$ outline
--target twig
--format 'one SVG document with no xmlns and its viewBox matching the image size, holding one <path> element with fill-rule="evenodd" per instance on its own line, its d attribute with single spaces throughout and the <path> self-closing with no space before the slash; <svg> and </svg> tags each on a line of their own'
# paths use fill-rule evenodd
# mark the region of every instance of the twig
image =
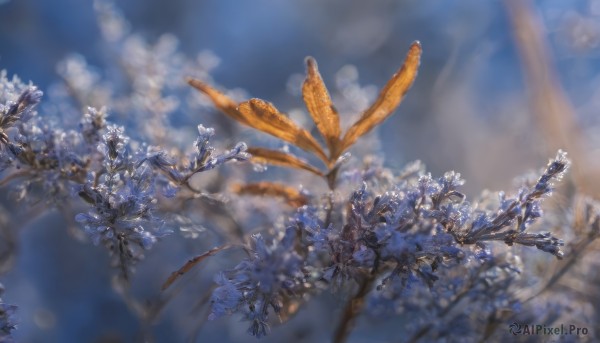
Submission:
<svg viewBox="0 0 600 343">
<path fill-rule="evenodd" d="M 197 256 L 189 260 L 180 268 L 177 271 L 173 272 L 163 285 L 162 284 L 161 290 L 165 290 L 174 282 L 180 277 L 192 269 L 194 266 L 210 256 L 212 256 L 219 251 L 227 249 L 231 247 L 231 245 L 225 245 L 218 247 L 216 247 L 203 254 Z"/>
<path fill-rule="evenodd" d="M 353 327 L 357 316 L 361 313 L 364 306 L 365 299 L 375 281 L 375 275 L 372 273 L 364 279 L 361 283 L 358 291 L 354 297 L 348 301 L 344 309 L 340 322 L 335 331 L 333 338 L 333 343 L 345 343 Z"/>
<path fill-rule="evenodd" d="M 0 181 L 0 187 L 2 187 L 6 185 L 13 180 L 30 175 L 32 173 L 28 170 L 25 170 L 17 172 L 9 175 Z"/>
</svg>

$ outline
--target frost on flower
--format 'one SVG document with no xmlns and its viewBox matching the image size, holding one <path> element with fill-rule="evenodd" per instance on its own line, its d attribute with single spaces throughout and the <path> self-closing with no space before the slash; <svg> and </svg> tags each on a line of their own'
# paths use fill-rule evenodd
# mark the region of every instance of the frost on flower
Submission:
<svg viewBox="0 0 600 343">
<path fill-rule="evenodd" d="M 306 277 L 301 256 L 294 252 L 293 245 L 296 239 L 296 231 L 290 227 L 279 239 L 268 245 L 260 234 L 252 236 L 250 245 L 248 249 L 248 258 L 238 264 L 234 269 L 225 271 L 218 275 L 215 281 L 219 286 L 212 292 L 210 320 L 239 311 L 245 320 L 251 322 L 248 332 L 257 337 L 265 336 L 269 330 L 269 314 L 272 310 L 278 317 L 286 316 L 289 309 L 286 305 L 290 299 L 300 298 L 305 293 L 309 291 L 305 282 Z"/>
<path fill-rule="evenodd" d="M 326 218 L 324 211 L 310 205 L 303 206 L 290 218 L 284 234 L 276 234 L 269 245 L 263 235 L 253 235 L 248 258 L 231 270 L 220 273 L 216 280 L 218 287 L 213 291 L 211 319 L 238 312 L 251 323 L 249 333 L 258 337 L 268 333 L 269 306 L 277 313 L 296 301 L 306 301 L 308 295 L 329 288 L 335 293 L 354 292 L 363 300 L 352 299 L 350 303 L 363 303 L 372 315 L 407 313 L 416 309 L 414 322 L 406 328 L 416 338 L 433 337 L 457 325 L 481 325 L 460 316 L 429 325 L 427 319 L 450 310 L 458 292 L 466 299 L 473 299 L 478 312 L 490 315 L 509 308 L 516 311 L 520 304 L 508 287 L 519 279 L 520 263 L 511 250 L 489 250 L 488 245 L 497 240 L 507 247 L 515 244 L 532 246 L 561 258 L 561 240 L 546 232 L 529 232 L 529 228 L 541 217 L 541 200 L 551 192 L 553 182 L 559 180 L 568 165 L 565 155 L 560 151 L 534 184 L 524 186 L 512 197 L 501 191 L 496 207 L 473 205 L 459 189 L 465 183 L 458 173 L 449 172 L 437 179 L 419 169 L 414 173 L 407 173 L 391 184 L 379 182 L 376 177 L 368 179 L 337 208 L 345 215 Z M 349 314 L 357 310 L 354 304 L 348 306 Z"/>
<path fill-rule="evenodd" d="M 88 182 L 78 187 L 78 195 L 92 206 L 91 210 L 86 213 L 81 213 L 76 216 L 76 220 L 85 226 L 85 230 L 95 244 L 103 244 L 109 249 L 116 265 L 120 268 L 123 277 L 127 280 L 130 270 L 137 261 L 143 257 L 143 251 L 152 247 L 158 237 L 167 233 L 163 228 L 163 223 L 161 219 L 155 216 L 156 198 L 154 181 L 155 177 L 150 166 L 143 163 L 139 165 L 129 152 L 128 144 L 129 138 L 124 135 L 122 127 L 109 126 L 97 146 L 98 150 L 104 157 L 101 170 L 90 174 L 88 178 Z"/>
</svg>

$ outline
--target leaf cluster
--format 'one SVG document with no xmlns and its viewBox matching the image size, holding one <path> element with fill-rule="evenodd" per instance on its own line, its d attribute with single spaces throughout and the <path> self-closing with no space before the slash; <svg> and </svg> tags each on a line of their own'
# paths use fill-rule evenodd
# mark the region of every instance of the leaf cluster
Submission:
<svg viewBox="0 0 600 343">
<path fill-rule="evenodd" d="M 303 101 L 326 146 L 319 144 L 317 138 L 282 113 L 271 103 L 255 98 L 239 103 L 207 84 L 197 79 L 189 78 L 188 83 L 208 97 L 221 112 L 242 124 L 291 144 L 317 157 L 324 165 L 325 171 L 290 153 L 258 147 L 250 147 L 248 151 L 256 162 L 304 170 L 325 178 L 330 189 L 334 189 L 340 158 L 357 140 L 387 119 L 399 105 L 415 80 L 419 67 L 422 50 L 419 42 L 415 41 L 410 47 L 404 63 L 383 88 L 376 100 L 343 135 L 341 129 L 340 118 L 318 69 L 316 61 L 311 57 L 306 58 L 307 75 L 302 87 Z M 269 191 L 265 182 L 259 187 L 269 193 L 277 192 L 281 185 L 273 184 Z M 256 186 L 248 188 L 256 191 Z M 247 188 L 240 188 L 241 192 Z"/>
</svg>

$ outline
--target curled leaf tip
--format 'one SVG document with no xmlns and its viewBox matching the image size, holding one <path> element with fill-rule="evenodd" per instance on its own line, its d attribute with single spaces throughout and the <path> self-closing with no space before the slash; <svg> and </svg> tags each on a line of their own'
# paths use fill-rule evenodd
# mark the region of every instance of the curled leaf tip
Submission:
<svg viewBox="0 0 600 343">
<path fill-rule="evenodd" d="M 316 71 L 318 68 L 318 66 L 316 61 L 312 56 L 308 56 L 305 58 L 305 62 L 307 66 L 308 73 Z"/>
<path fill-rule="evenodd" d="M 204 82 L 200 81 L 200 80 L 189 77 L 186 77 L 186 82 L 191 86 L 197 89 L 201 90 L 206 88 L 207 86 Z"/>
</svg>

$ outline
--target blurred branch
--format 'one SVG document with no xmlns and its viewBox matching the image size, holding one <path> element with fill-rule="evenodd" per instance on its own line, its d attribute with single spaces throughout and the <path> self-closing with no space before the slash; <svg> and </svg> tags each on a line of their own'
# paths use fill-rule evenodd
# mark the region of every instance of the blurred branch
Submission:
<svg viewBox="0 0 600 343">
<path fill-rule="evenodd" d="M 340 321 L 336 328 L 332 341 L 335 343 L 342 343 L 346 342 L 353 328 L 354 328 L 356 319 L 363 310 L 365 300 L 373 285 L 376 279 L 375 274 L 371 274 L 363 279 L 360 284 L 359 289 L 355 295 L 347 302 L 342 314 Z"/>
<path fill-rule="evenodd" d="M 600 195 L 600 184 L 593 182 L 592 176 L 598 172 L 590 164 L 588 153 L 584 148 L 585 144 L 581 130 L 577 124 L 575 111 L 558 80 L 546 39 L 545 40 L 543 24 L 529 0 L 506 0 L 505 2 L 513 28 L 514 37 L 521 60 L 526 82 L 530 92 L 530 102 L 535 118 L 541 130 L 548 150 L 553 151 L 560 149 L 568 151 L 573 161 L 573 178 L 576 188 L 587 195 L 596 196 Z"/>
</svg>

